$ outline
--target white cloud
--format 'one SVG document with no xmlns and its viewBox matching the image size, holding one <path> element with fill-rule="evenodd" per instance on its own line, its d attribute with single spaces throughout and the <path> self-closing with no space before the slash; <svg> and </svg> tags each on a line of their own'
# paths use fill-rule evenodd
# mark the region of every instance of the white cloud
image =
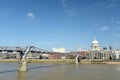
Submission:
<svg viewBox="0 0 120 80">
<path fill-rule="evenodd" d="M 111 3 L 113 4 L 109 4 L 106 8 L 111 8 L 115 6 L 115 4 Z"/>
<path fill-rule="evenodd" d="M 102 3 L 96 3 L 92 5 L 88 6 L 88 9 L 90 9 L 98 7 L 104 7 L 105 4 L 106 6 L 105 2 L 100 2 Z"/>
<path fill-rule="evenodd" d="M 72 17 L 72 16 L 76 16 L 76 12 L 75 8 L 74 1 L 72 2 L 68 2 L 68 0 L 61 0 L 61 2 L 60 2 L 64 10 L 66 15 Z"/>
<path fill-rule="evenodd" d="M 109 29 L 109 27 L 108 26 L 104 26 L 100 28 L 101 31 L 105 31 Z"/>
<path fill-rule="evenodd" d="M 110 7 L 112 7 L 116 4 L 110 4 Z"/>
<path fill-rule="evenodd" d="M 120 21 L 114 21 L 116 20 L 109 22 L 112 24 L 120 24 Z"/>
<path fill-rule="evenodd" d="M 120 27 L 116 27 L 116 30 L 120 30 Z"/>
<path fill-rule="evenodd" d="M 34 13 L 29 12 L 27 15 L 31 18 L 34 18 L 35 17 Z"/>
<path fill-rule="evenodd" d="M 77 15 L 76 14 L 74 10 L 75 9 L 66 9 L 66 13 L 67 15 L 72 17 L 73 16 Z"/>
<path fill-rule="evenodd" d="M 61 3 L 63 8 L 66 8 L 67 4 L 66 1 L 68 0 L 61 0 L 61 2 L 59 3 Z"/>
<path fill-rule="evenodd" d="M 120 34 L 115 34 L 112 36 L 119 37 L 120 37 Z"/>
<path fill-rule="evenodd" d="M 120 19 L 120 17 L 112 17 L 111 20 L 115 20 Z"/>
</svg>

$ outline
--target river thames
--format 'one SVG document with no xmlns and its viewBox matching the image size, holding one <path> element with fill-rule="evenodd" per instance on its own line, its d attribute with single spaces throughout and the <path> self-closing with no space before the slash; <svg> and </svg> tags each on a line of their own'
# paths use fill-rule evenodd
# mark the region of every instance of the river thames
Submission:
<svg viewBox="0 0 120 80">
<path fill-rule="evenodd" d="M 17 71 L 18 67 L 18 63 L 2 63 L 1 61 L 0 66 L 0 80 L 120 80 L 120 65 L 116 65 L 100 64 L 53 64 L 37 63 L 30 63 L 26 66 L 28 66 L 28 71 L 26 72 L 19 72 Z"/>
</svg>

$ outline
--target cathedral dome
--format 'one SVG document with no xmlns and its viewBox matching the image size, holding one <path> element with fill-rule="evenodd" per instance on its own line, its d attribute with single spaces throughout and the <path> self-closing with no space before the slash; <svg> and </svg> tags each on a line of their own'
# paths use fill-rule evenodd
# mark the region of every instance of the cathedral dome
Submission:
<svg viewBox="0 0 120 80">
<path fill-rule="evenodd" d="M 94 38 L 94 41 L 92 43 L 94 44 L 95 42 L 95 44 L 99 42 L 95 39 L 97 38 Z"/>
<path fill-rule="evenodd" d="M 92 40 L 91 49 L 94 50 L 100 50 L 99 42 L 95 39 L 97 38 L 94 38 L 93 42 Z"/>
</svg>

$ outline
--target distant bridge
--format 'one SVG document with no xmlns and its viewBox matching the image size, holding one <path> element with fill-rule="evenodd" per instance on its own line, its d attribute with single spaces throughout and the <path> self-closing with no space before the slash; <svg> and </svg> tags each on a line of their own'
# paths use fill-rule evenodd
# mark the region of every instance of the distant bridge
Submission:
<svg viewBox="0 0 120 80">
<path fill-rule="evenodd" d="M 17 52 L 21 51 L 25 52 L 25 50 L 26 50 L 28 46 L 0 46 L 0 53 L 2 53 L 9 52 L 7 53 L 13 52 Z M 33 46 L 31 47 L 33 47 L 30 52 L 33 53 L 52 53 L 50 51 L 43 49 Z"/>
</svg>

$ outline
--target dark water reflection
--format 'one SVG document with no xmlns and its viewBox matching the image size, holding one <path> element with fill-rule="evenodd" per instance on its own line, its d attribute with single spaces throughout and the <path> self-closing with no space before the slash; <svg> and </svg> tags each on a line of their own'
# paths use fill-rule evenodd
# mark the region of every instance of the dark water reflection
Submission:
<svg viewBox="0 0 120 80">
<path fill-rule="evenodd" d="M 0 63 L 0 80 L 120 80 L 119 78 L 120 74 L 120 65 L 115 65 L 99 64 L 77 64 L 79 65 L 73 64 L 39 64 L 41 63 L 28 64 L 28 71 L 26 72 L 19 72 L 17 71 L 18 65 L 17 63 Z"/>
</svg>

